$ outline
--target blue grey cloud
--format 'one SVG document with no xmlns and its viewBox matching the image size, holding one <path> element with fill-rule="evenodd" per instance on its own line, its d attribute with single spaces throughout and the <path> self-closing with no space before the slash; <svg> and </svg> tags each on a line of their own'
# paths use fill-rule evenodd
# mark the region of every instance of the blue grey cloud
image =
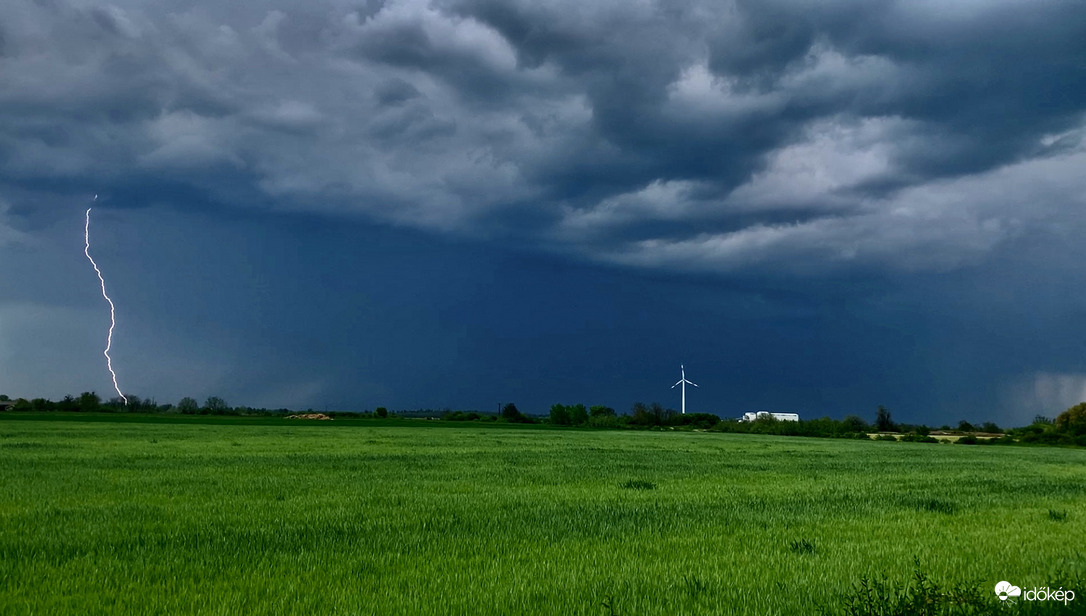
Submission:
<svg viewBox="0 0 1086 616">
<path fill-rule="evenodd" d="M 178 224 L 259 216 L 313 216 L 333 224 L 374 225 L 424 241 L 463 242 L 476 247 L 516 247 L 530 255 L 656 281 L 678 273 L 709 285 L 737 285 L 786 314 L 804 301 L 776 296 L 785 288 L 817 304 L 825 286 L 842 286 L 856 302 L 872 301 L 900 285 L 920 295 L 930 277 L 961 277 L 974 287 L 993 272 L 1033 264 L 1015 283 L 1057 289 L 1069 283 L 1063 265 L 1079 259 L 1086 185 L 1086 22 L 1082 2 L 858 2 L 577 2 L 420 0 L 233 3 L 41 0 L 0 6 L 0 251 L 10 256 L 48 253 L 74 202 L 100 192 L 102 207 L 178 212 Z M 1086 367 L 1063 355 L 1060 360 L 991 368 L 1006 382 L 1005 400 L 1053 399 L 1074 391 Z M 36 287 L 9 270 L 25 321 Z M 944 316 L 954 291 L 943 288 L 926 310 Z M 316 372 L 303 379 L 314 392 L 325 386 Z M 1078 307 L 1078 293 L 1051 300 Z M 449 357 L 466 341 L 449 337 Z"/>
</svg>

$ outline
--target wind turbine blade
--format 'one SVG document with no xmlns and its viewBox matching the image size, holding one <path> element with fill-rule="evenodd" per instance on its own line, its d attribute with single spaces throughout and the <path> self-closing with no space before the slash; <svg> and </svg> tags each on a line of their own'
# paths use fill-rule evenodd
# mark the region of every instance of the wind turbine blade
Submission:
<svg viewBox="0 0 1086 616">
<path fill-rule="evenodd" d="M 686 382 L 696 387 L 698 387 L 699 386 L 695 383 L 688 381 Z"/>
<path fill-rule="evenodd" d="M 673 385 L 671 388 L 674 388 L 679 385 L 683 382 L 681 379 L 680 381 Z"/>
</svg>

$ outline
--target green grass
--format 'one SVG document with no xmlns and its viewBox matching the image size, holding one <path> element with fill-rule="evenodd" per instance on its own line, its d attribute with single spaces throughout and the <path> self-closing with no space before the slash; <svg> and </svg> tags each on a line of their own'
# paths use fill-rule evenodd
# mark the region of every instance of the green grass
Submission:
<svg viewBox="0 0 1086 616">
<path fill-rule="evenodd" d="M 995 582 L 1008 580 L 1024 589 L 1086 576 L 1086 450 L 976 447 L 704 433 L 521 429 L 428 422 L 300 422 L 280 420 L 126 421 L 68 416 L 64 419 L 0 420 L 0 613 L 417 614 L 803 614 L 837 610 L 862 579 L 879 579 L 900 590 L 914 578 L 917 559 L 927 577 L 944 586 L 971 589 L 995 608 Z"/>
</svg>

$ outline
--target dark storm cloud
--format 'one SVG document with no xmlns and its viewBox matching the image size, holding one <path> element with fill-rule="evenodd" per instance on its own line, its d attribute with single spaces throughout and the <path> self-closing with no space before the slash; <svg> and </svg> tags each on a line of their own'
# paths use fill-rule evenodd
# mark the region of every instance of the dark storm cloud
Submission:
<svg viewBox="0 0 1086 616">
<path fill-rule="evenodd" d="M 1086 79 L 1086 24 L 1080 3 L 914 2 L 740 2 L 724 5 L 695 2 L 467 2 L 274 3 L 260 7 L 190 6 L 166 2 L 79 5 L 60 2 L 5 6 L 1 133 L 3 179 L 8 185 L 57 180 L 76 186 L 164 177 L 225 198 L 252 190 L 280 207 L 354 213 L 399 224 L 518 240 L 549 250 L 641 267 L 672 266 L 727 271 L 754 263 L 789 270 L 797 260 L 840 266 L 952 267 L 997 250 L 1016 229 L 1060 218 L 1060 205 L 1027 212 L 1003 198 L 986 204 L 958 195 L 960 185 L 988 187 L 1025 181 L 1043 165 L 1074 167 L 1080 160 Z M 865 245 L 864 237 L 894 233 L 891 256 Z"/>
<path fill-rule="evenodd" d="M 1029 407 L 1071 400 L 1086 386 L 1086 367 L 1069 352 L 998 365 L 932 356 L 936 337 L 954 338 L 981 356 L 1000 340 L 971 320 L 958 335 L 940 325 L 953 310 L 978 311 L 1007 288 L 984 327 L 1043 340 L 1070 330 L 1085 299 L 1072 282 L 1086 220 L 1086 10 L 1078 0 L 1002 1 L 661 2 L 639 1 L 417 0 L 236 3 L 47 0 L 0 4 L 0 244 L 8 263 L 31 263 L 68 241 L 71 203 L 100 192 L 102 205 L 178 213 L 176 224 L 189 230 L 267 210 L 319 215 L 324 221 L 398 226 L 401 232 L 480 246 L 515 245 L 536 256 L 650 281 L 655 292 L 666 293 L 676 271 L 706 287 L 725 283 L 742 290 L 715 300 L 690 292 L 690 317 L 710 321 L 722 305 L 749 301 L 769 322 L 731 332 L 724 318 L 713 332 L 765 360 L 740 374 L 765 381 L 793 356 L 787 339 L 806 341 L 810 363 L 790 365 L 797 383 L 832 379 L 817 368 L 839 364 L 863 372 L 874 352 L 857 337 L 835 355 L 825 350 L 858 327 L 907 357 L 866 371 L 872 380 L 901 371 L 914 379 L 891 384 L 905 400 L 917 374 L 941 364 L 968 383 L 1003 378 L 1004 398 Z M 8 323 L 30 323 L 39 312 L 57 321 L 77 318 L 46 289 L 81 264 L 68 264 L 20 290 L 0 303 Z M 625 346 L 640 332 L 677 333 L 650 324 L 675 308 L 661 301 L 650 315 L 614 324 Z M 487 329 L 501 330 L 501 309 L 463 340 L 447 334 L 445 360 L 462 344 L 501 344 Z M 1014 305 L 1014 293 L 1045 299 L 1038 327 Z M 555 336 L 576 339 L 575 314 L 556 309 Z M 525 285 L 554 283 L 560 276 L 506 272 L 500 279 Z M 928 332 L 927 347 L 883 323 L 897 319 L 900 326 Z M 510 339 L 537 320 L 504 322 Z M 591 307 L 600 323 L 616 316 L 606 307 Z M 929 388 L 948 400 L 959 391 L 948 385 Z M 586 269 L 578 295 L 598 286 Z M 931 282 L 928 277 L 960 277 L 959 286 Z M 639 301 L 616 290 L 615 307 Z M 539 353 L 559 363 L 563 353 L 552 347 Z M 323 388 L 318 370 L 303 388 Z M 897 292 L 890 309 L 878 302 Z M 189 348 L 175 362 L 201 354 Z M 260 371 L 244 377 L 259 387 Z M 536 341 L 520 340 L 529 356 Z M 458 248 L 441 258 L 455 263 Z"/>
</svg>

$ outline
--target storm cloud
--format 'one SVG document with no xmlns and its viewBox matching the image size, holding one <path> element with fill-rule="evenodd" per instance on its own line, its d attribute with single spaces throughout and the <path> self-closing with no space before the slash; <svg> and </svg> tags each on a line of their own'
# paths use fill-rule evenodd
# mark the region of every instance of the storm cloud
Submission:
<svg viewBox="0 0 1086 616">
<path fill-rule="evenodd" d="M 897 287 L 920 291 L 941 275 L 1041 277 L 1055 288 L 1076 283 L 1045 272 L 1073 271 L 1086 225 L 1086 9 L 1077 0 L 909 2 L 841 0 L 814 4 L 790 1 L 421 1 L 210 3 L 41 0 L 0 6 L 0 248 L 16 250 L 63 217 L 59 203 L 99 191 L 108 207 L 313 215 L 483 246 L 504 245 L 549 259 L 646 276 L 677 273 L 758 292 L 825 295 L 824 285 L 849 285 L 863 302 Z M 1084 360 L 1063 356 L 1053 365 L 1015 365 L 1003 400 L 1052 400 L 1079 388 Z M 1061 305 L 1080 306 L 1082 293 L 1071 293 Z"/>
</svg>

